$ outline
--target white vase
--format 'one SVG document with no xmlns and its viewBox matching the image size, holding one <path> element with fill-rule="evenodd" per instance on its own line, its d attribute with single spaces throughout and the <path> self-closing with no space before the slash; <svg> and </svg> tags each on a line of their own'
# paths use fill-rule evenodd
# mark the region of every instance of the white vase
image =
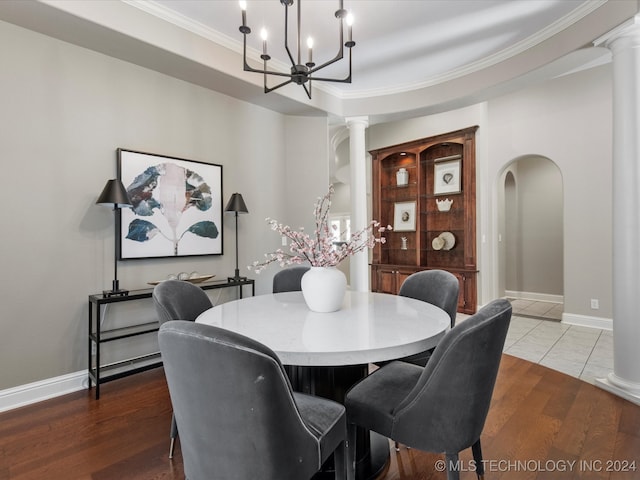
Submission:
<svg viewBox="0 0 640 480">
<path fill-rule="evenodd" d="M 404 168 L 400 168 L 396 173 L 396 181 L 398 186 L 403 186 L 408 184 L 408 179 L 409 175 L 408 171 Z"/>
<path fill-rule="evenodd" d="M 326 313 L 336 311 L 341 308 L 346 290 L 346 277 L 343 272 L 334 267 L 311 267 L 303 276 L 301 282 L 303 296 L 309 309 L 315 312 Z"/>
</svg>

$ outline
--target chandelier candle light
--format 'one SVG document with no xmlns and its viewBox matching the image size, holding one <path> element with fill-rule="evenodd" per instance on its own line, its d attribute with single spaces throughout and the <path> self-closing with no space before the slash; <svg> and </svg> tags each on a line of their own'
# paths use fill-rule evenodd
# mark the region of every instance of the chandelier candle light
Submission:
<svg viewBox="0 0 640 480">
<path fill-rule="evenodd" d="M 341 306 L 346 288 L 346 279 L 341 271 L 333 268 L 349 256 L 373 247 L 377 244 L 384 244 L 387 240 L 381 235 L 388 230 L 392 230 L 391 226 L 381 226 L 380 222 L 373 220 L 364 228 L 352 234 L 348 240 L 337 242 L 332 232 L 337 228 L 329 225 L 329 215 L 334 186 L 330 185 L 328 193 L 318 199 L 314 207 L 315 227 L 313 235 L 307 234 L 302 227 L 297 231 L 270 218 L 266 219 L 272 230 L 289 239 L 290 253 L 278 248 L 275 252 L 265 254 L 266 259 L 261 262 L 257 261 L 247 268 L 259 273 L 272 263 L 277 262 L 281 267 L 309 262 L 311 269 L 302 277 L 302 290 L 306 303 L 313 312 L 329 312 L 338 310 Z M 324 283 L 312 285 L 311 280 L 312 276 Z M 337 292 L 328 292 L 332 286 L 336 287 Z M 328 273 L 327 268 L 333 271 Z"/>
<path fill-rule="evenodd" d="M 352 36 L 353 15 L 343 8 L 343 0 L 339 0 L 339 9 L 334 13 L 339 22 L 339 47 L 336 56 L 327 62 L 317 65 L 313 60 L 313 52 L 314 40 L 309 36 L 307 40 L 308 58 L 307 63 L 302 64 L 301 33 L 301 0 L 297 0 L 297 29 L 296 44 L 297 50 L 295 58 L 289 46 L 288 27 L 289 7 L 293 5 L 294 0 L 279 0 L 284 7 L 284 47 L 291 64 L 290 73 L 272 70 L 268 69 L 268 61 L 272 59 L 267 50 L 267 42 L 268 34 L 265 28 L 261 29 L 262 51 L 260 57 L 263 61 L 263 69 L 251 67 L 247 61 L 247 35 L 251 34 L 251 29 L 247 24 L 247 4 L 246 0 L 240 0 L 240 6 L 242 10 L 242 25 L 238 28 L 243 35 L 243 67 L 245 71 L 264 74 L 264 92 L 268 93 L 290 83 L 301 85 L 304 89 L 309 99 L 311 99 L 311 80 L 342 83 L 351 83 L 352 71 L 351 49 L 355 46 Z M 349 71 L 347 77 L 340 79 L 313 76 L 316 72 L 343 59 L 345 46 L 348 50 L 349 60 Z M 285 81 L 273 87 L 267 87 L 267 75 L 287 77 Z M 345 23 L 347 28 L 347 41 L 344 43 L 344 35 Z"/>
</svg>

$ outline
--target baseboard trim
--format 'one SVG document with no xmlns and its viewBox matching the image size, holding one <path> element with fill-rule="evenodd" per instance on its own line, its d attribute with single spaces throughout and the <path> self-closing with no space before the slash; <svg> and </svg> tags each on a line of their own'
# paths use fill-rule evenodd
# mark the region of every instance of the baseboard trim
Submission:
<svg viewBox="0 0 640 480">
<path fill-rule="evenodd" d="M 0 391 L 0 412 L 3 412 L 63 395 L 87 388 L 87 371 L 85 370 L 39 381 L 7 389 Z"/>
<path fill-rule="evenodd" d="M 566 324 L 594 328 L 609 330 L 613 330 L 613 323 L 612 319 L 606 318 L 596 317 L 574 314 L 567 313 L 563 313 L 561 322 Z"/>
<path fill-rule="evenodd" d="M 594 384 L 599 387 L 609 392 L 625 399 L 637 405 L 640 405 L 640 394 L 622 388 L 611 381 L 609 376 L 604 378 L 596 378 Z"/>
<path fill-rule="evenodd" d="M 527 292 L 512 291 L 506 290 L 505 295 L 506 297 L 519 299 L 526 300 L 539 301 L 562 304 L 564 301 L 563 295 L 545 294 L 541 293 Z"/>
</svg>

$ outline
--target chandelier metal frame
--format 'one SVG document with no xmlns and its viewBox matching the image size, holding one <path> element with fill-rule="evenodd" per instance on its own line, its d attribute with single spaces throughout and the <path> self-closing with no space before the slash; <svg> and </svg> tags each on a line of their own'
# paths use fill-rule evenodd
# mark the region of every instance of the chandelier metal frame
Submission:
<svg viewBox="0 0 640 480">
<path fill-rule="evenodd" d="M 352 39 L 352 28 L 348 24 L 348 40 L 344 43 L 344 27 L 348 13 L 343 7 L 343 0 L 339 0 L 339 9 L 335 11 L 335 16 L 339 21 L 339 47 L 338 52 L 334 58 L 317 66 L 313 61 L 311 48 L 309 48 L 309 61 L 303 64 L 301 60 L 301 0 L 298 0 L 297 11 L 297 33 L 296 37 L 297 53 L 295 59 L 289 47 L 289 34 L 288 30 L 289 14 L 289 9 L 293 4 L 295 0 L 279 0 L 285 9 L 284 26 L 284 46 L 291 64 L 290 73 L 270 70 L 267 63 L 271 58 L 267 51 L 266 40 L 263 40 L 263 51 L 260 57 L 263 61 L 263 69 L 251 67 L 247 61 L 247 35 L 251 34 L 251 30 L 246 21 L 246 7 L 242 6 L 242 25 L 238 28 L 243 35 L 243 67 L 244 71 L 263 74 L 264 80 L 264 93 L 268 93 L 289 84 L 294 83 L 303 87 L 309 99 L 312 99 L 311 90 L 312 81 L 317 81 L 341 83 L 352 83 L 352 61 L 351 50 L 356 44 Z M 348 50 L 349 69 L 347 77 L 341 79 L 312 76 L 318 71 L 343 59 L 345 46 Z M 267 79 L 269 75 L 288 78 L 287 80 L 272 87 L 267 86 Z"/>
</svg>

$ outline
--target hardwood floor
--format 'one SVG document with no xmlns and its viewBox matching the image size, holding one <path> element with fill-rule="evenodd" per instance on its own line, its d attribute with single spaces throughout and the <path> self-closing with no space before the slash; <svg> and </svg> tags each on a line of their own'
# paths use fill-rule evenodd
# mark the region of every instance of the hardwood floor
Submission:
<svg viewBox="0 0 640 480">
<path fill-rule="evenodd" d="M 619 398 L 583 381 L 509 355 L 504 355 L 489 414 L 482 438 L 487 479 L 640 479 L 640 407 Z M 102 385 L 101 400 L 96 401 L 89 391 L 79 392 L 0 414 L 0 480 L 59 480 L 184 479 L 179 442 L 172 462 L 167 457 L 171 408 L 162 368 Z M 390 465 L 378 480 L 417 480 L 446 479 L 445 473 L 438 471 L 443 456 L 401 447 L 397 454 L 392 450 Z M 476 479 L 469 450 L 461 454 L 462 480 Z"/>
</svg>

